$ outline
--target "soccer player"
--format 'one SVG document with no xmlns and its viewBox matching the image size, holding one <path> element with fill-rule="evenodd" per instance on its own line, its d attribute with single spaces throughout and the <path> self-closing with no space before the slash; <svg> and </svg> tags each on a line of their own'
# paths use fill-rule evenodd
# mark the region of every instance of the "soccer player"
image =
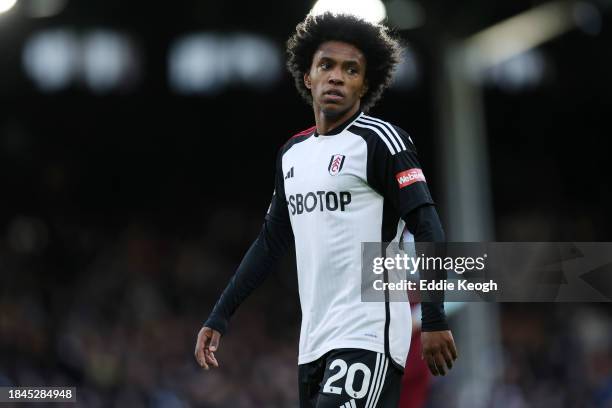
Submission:
<svg viewBox="0 0 612 408">
<path fill-rule="evenodd" d="M 400 46 L 384 26 L 369 23 L 356 17 L 326 13 L 318 16 L 307 16 L 287 43 L 288 67 L 302 96 L 312 105 L 316 125 L 291 137 L 277 155 L 275 191 L 260 234 L 250 248 L 198 334 L 194 357 L 203 368 L 218 367 L 215 352 L 235 310 L 251 292 L 261 284 L 279 259 L 291 246 L 295 245 L 302 319 L 299 345 L 298 372 L 300 407 L 353 408 L 398 407 L 402 373 L 411 339 L 411 312 L 408 304 L 400 302 L 361 302 L 361 242 L 398 242 L 405 227 L 417 242 L 444 242 L 444 233 L 411 139 L 401 128 L 366 114 L 389 84 L 399 58 Z M 423 357 L 434 375 L 445 375 L 458 355 L 448 327 L 442 302 L 422 303 L 422 337 Z"/>
</svg>

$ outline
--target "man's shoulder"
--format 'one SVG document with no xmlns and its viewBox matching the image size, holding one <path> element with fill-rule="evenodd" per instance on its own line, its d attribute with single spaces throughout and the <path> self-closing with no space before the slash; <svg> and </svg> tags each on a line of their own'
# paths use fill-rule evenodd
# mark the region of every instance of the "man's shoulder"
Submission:
<svg viewBox="0 0 612 408">
<path fill-rule="evenodd" d="M 364 114 L 352 123 L 348 130 L 364 138 L 368 145 L 384 147 L 393 155 L 405 150 L 410 150 L 414 149 L 412 140 L 408 133 L 400 127 L 382 119 Z"/>
<path fill-rule="evenodd" d="M 283 153 L 290 149 L 293 146 L 298 143 L 302 142 L 306 140 L 310 137 L 314 135 L 317 126 L 312 126 L 295 134 L 288 139 L 283 145 L 281 149 Z"/>
</svg>

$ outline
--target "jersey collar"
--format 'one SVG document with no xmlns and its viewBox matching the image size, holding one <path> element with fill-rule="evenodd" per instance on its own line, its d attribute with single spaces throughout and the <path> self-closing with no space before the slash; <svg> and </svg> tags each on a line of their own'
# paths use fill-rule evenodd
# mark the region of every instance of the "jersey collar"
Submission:
<svg viewBox="0 0 612 408">
<path fill-rule="evenodd" d="M 352 123 L 362 115 L 362 111 L 358 110 L 356 113 L 344 122 L 336 127 L 325 134 L 320 134 L 315 130 L 314 136 L 316 137 L 321 136 L 329 136 L 336 135 L 340 133 L 350 126 Z"/>
</svg>

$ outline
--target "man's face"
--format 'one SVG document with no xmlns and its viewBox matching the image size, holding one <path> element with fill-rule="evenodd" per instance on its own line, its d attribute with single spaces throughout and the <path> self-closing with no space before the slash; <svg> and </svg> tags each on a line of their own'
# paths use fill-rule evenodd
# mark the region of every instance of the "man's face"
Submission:
<svg viewBox="0 0 612 408">
<path fill-rule="evenodd" d="M 367 84 L 365 79 L 366 61 L 362 52 L 352 44 L 336 41 L 329 41 L 321 44 L 314 55 L 310 71 L 304 75 L 304 81 L 307 88 L 311 90 L 314 106 L 320 108 L 323 113 L 330 117 L 340 116 L 349 111 L 360 104 L 360 100 L 367 91 Z"/>
</svg>

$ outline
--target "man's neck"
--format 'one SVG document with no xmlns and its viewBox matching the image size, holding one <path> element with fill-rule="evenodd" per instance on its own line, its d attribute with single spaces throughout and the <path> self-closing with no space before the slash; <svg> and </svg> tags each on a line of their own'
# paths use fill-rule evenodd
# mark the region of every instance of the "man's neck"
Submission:
<svg viewBox="0 0 612 408">
<path fill-rule="evenodd" d="M 359 111 L 360 105 L 358 104 L 352 108 L 348 111 L 341 115 L 331 117 L 327 115 L 317 108 L 314 109 L 317 133 L 321 135 L 325 135 L 337 127 L 345 122 Z"/>
</svg>

